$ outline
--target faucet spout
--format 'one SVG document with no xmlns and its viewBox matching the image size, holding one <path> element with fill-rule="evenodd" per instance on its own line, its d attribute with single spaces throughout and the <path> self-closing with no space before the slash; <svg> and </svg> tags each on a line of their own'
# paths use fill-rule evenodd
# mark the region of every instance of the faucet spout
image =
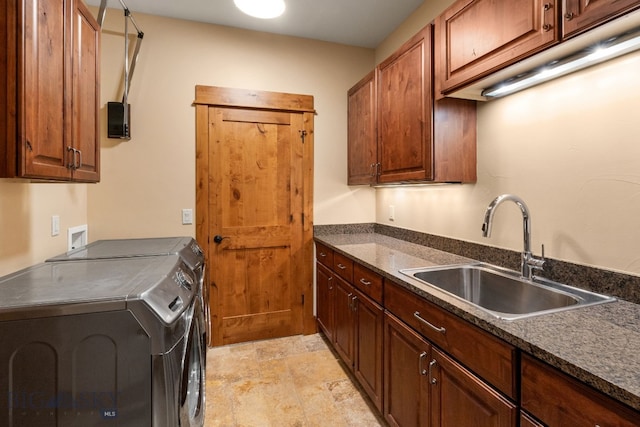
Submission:
<svg viewBox="0 0 640 427">
<path fill-rule="evenodd" d="M 485 213 L 484 221 L 482 227 L 483 237 L 490 237 L 494 214 L 496 209 L 504 202 L 509 201 L 513 202 L 520 208 L 523 218 L 523 248 L 521 268 L 523 277 L 527 279 L 531 279 L 532 268 L 542 269 L 544 263 L 544 259 L 537 259 L 532 255 L 531 248 L 531 218 L 529 210 L 525 202 L 518 196 L 510 194 L 504 194 L 495 198 L 488 206 Z"/>
</svg>

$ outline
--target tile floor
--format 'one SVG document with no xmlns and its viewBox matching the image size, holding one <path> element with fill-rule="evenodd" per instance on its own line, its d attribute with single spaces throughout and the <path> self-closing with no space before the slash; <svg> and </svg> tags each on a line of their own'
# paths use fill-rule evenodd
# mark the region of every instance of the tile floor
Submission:
<svg viewBox="0 0 640 427">
<path fill-rule="evenodd" d="M 320 334 L 305 336 L 297 336 L 211 348 L 207 352 L 206 427 L 221 426 L 227 427 L 242 426 L 276 427 L 287 426 L 329 426 L 333 427 L 348 426 L 386 426 L 370 403 L 352 382 L 333 352 L 329 348 Z"/>
</svg>

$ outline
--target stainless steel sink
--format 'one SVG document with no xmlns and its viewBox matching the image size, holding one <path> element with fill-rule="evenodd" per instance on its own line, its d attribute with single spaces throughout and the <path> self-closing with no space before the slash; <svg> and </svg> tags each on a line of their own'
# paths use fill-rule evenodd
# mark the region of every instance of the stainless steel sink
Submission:
<svg viewBox="0 0 640 427">
<path fill-rule="evenodd" d="M 400 272 L 421 282 L 437 288 L 474 305 L 501 319 L 512 320 L 613 301 L 615 298 L 576 288 L 537 277 L 527 280 L 515 272 L 486 264 L 474 264 L 454 265 L 400 270 Z"/>
</svg>

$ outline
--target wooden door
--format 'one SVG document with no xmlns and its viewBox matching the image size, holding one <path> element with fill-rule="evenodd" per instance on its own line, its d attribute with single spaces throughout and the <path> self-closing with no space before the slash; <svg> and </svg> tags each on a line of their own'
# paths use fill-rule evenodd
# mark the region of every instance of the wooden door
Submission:
<svg viewBox="0 0 640 427">
<path fill-rule="evenodd" d="M 612 19 L 634 8 L 640 6 L 639 0 L 567 0 L 563 3 L 564 9 L 562 12 L 562 26 L 563 38 L 567 38 L 580 33 L 608 20 Z"/>
<path fill-rule="evenodd" d="M 357 290 L 353 290 L 355 294 L 354 307 L 354 321 L 355 325 L 354 346 L 354 374 L 376 407 L 382 412 L 383 390 L 382 385 L 383 377 L 382 372 L 383 366 L 382 362 L 383 350 L 383 308 Z"/>
<path fill-rule="evenodd" d="M 348 151 L 347 155 L 348 165 L 348 185 L 372 184 L 377 181 L 377 163 L 376 126 L 376 102 L 375 71 L 372 71 L 348 91 Z"/>
<path fill-rule="evenodd" d="M 353 307 L 354 290 L 352 286 L 338 276 L 334 276 L 334 343 L 335 349 L 350 369 L 353 369 L 354 322 Z"/>
<path fill-rule="evenodd" d="M 431 403 L 431 418 L 433 427 L 456 427 L 460 426 L 477 427 L 516 427 L 518 417 L 518 410 L 515 405 L 456 362 L 434 347 L 432 353 L 433 359 L 430 363 Z"/>
<path fill-rule="evenodd" d="M 404 427 L 429 427 L 429 386 L 427 374 L 431 351 L 431 345 L 425 340 L 390 314 L 386 314 L 384 322 L 385 333 L 384 342 L 384 416 L 391 426 Z"/>
<path fill-rule="evenodd" d="M 210 287 L 211 345 L 218 345 L 306 333 L 316 332 L 313 314 L 313 254 L 311 209 L 313 134 L 313 115 L 306 106 L 314 104 L 309 96 L 197 86 L 196 91 L 197 117 L 197 204 L 196 208 L 197 238 L 205 248 L 209 267 L 207 283 Z"/>
<path fill-rule="evenodd" d="M 22 21 L 24 25 L 19 33 L 20 43 L 24 43 L 24 57 L 18 68 L 18 76 L 22 77 L 18 99 L 22 100 L 24 107 L 20 113 L 21 128 L 18 132 L 21 136 L 19 149 L 22 154 L 18 175 L 26 177 L 38 177 L 58 179 L 71 179 L 71 173 L 67 166 L 67 148 L 70 98 L 65 95 L 66 89 L 70 87 L 70 61 L 71 55 L 67 54 L 70 38 L 71 14 L 67 12 L 71 6 L 71 0 L 35 0 L 22 2 Z"/>
<path fill-rule="evenodd" d="M 436 75 L 436 92 L 447 94 L 469 82 L 478 79 L 538 52 L 558 42 L 560 37 L 557 23 L 559 0 L 544 1 L 538 0 L 458 0 L 435 19 Z"/>
<path fill-rule="evenodd" d="M 334 335 L 334 287 L 334 275 L 330 270 L 321 264 L 317 263 L 316 285 L 317 291 L 317 321 L 319 326 L 326 336 L 329 341 L 333 343 Z"/>
<path fill-rule="evenodd" d="M 378 154 L 379 169 L 378 182 L 382 183 L 415 180 L 433 180 L 432 143 L 432 74 L 431 67 L 432 48 L 431 39 L 432 27 L 430 23 L 378 66 L 377 92 Z"/>
<path fill-rule="evenodd" d="M 100 93 L 99 77 L 100 65 L 100 27 L 91 13 L 81 0 L 76 0 L 73 27 L 74 31 L 73 72 L 73 103 L 72 126 L 72 146 L 77 150 L 73 172 L 73 178 L 79 181 L 98 182 L 100 177 L 99 170 L 100 146 L 99 139 L 99 124 L 98 117 Z"/>
</svg>

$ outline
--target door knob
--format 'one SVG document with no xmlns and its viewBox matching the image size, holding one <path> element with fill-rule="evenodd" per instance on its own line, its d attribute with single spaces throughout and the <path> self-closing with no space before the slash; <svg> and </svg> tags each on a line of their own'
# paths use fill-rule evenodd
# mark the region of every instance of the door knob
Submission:
<svg viewBox="0 0 640 427">
<path fill-rule="evenodd" d="M 229 238 L 225 236 L 224 237 L 220 235 L 215 235 L 213 240 L 216 244 L 220 244 L 224 239 Z"/>
</svg>

